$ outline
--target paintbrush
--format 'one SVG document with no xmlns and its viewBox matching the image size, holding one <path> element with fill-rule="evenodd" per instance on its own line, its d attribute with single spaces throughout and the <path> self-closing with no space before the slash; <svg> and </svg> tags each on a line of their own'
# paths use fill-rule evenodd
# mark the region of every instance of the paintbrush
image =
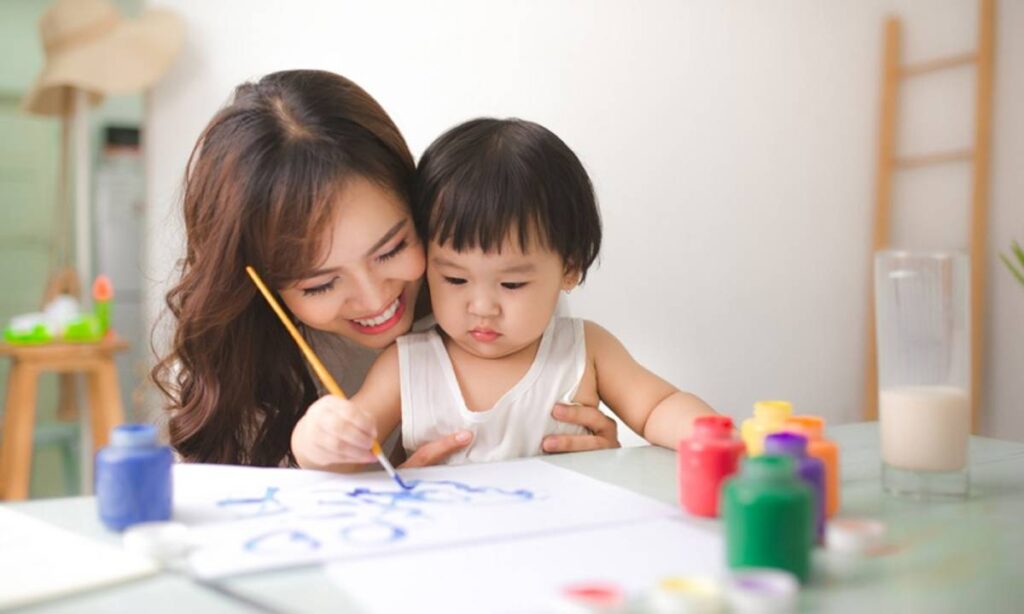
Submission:
<svg viewBox="0 0 1024 614">
<path fill-rule="evenodd" d="M 346 400 L 347 396 L 328 371 L 299 332 L 291 320 L 266 286 L 256 271 L 251 266 L 247 266 L 246 271 L 272 309 L 280 319 L 323 384 L 332 395 Z M 379 443 L 373 439 L 371 450 L 390 477 L 404 489 L 412 488 L 404 482 L 385 455 Z"/>
</svg>

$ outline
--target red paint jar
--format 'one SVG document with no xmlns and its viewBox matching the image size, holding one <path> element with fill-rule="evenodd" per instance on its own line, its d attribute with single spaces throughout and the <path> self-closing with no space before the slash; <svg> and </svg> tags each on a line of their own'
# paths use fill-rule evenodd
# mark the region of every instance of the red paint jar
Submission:
<svg viewBox="0 0 1024 614">
<path fill-rule="evenodd" d="M 719 494 L 722 482 L 738 470 L 740 461 L 745 451 L 745 444 L 734 435 L 732 418 L 715 415 L 695 418 L 692 437 L 680 440 L 678 447 L 678 471 L 680 503 L 690 514 L 708 517 L 717 517 L 719 508 Z"/>
</svg>

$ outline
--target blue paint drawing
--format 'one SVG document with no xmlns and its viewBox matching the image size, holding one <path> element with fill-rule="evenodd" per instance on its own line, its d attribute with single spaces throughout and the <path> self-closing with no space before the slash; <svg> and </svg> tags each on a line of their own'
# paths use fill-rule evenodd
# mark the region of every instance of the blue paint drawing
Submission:
<svg viewBox="0 0 1024 614">
<path fill-rule="evenodd" d="M 414 480 L 409 483 L 411 490 L 390 491 L 377 491 L 367 488 L 357 488 L 349 492 L 351 497 L 366 501 L 380 502 L 389 505 L 398 505 L 405 502 L 420 503 L 446 503 L 482 505 L 499 503 L 506 504 L 512 501 L 530 501 L 536 496 L 530 490 L 520 489 L 512 491 L 491 487 L 475 487 L 449 480 L 434 481 Z"/>
<path fill-rule="evenodd" d="M 321 545 L 318 540 L 301 531 L 288 529 L 282 529 L 259 535 L 246 541 L 244 545 L 245 550 L 252 553 L 278 555 L 282 554 L 307 552 L 319 549 Z"/>
<path fill-rule="evenodd" d="M 342 540 L 354 545 L 382 545 L 397 542 L 406 537 L 406 530 L 397 525 L 380 521 L 360 525 L 356 525 L 343 528 L 340 533 Z"/>
<path fill-rule="evenodd" d="M 359 548 L 387 546 L 405 540 L 415 528 L 435 521 L 431 512 L 456 507 L 471 507 L 530 502 L 539 497 L 531 490 L 473 486 L 452 480 L 414 480 L 408 483 L 409 489 L 320 487 L 312 490 L 287 491 L 279 498 L 279 488 L 269 486 L 262 497 L 243 497 L 223 499 L 216 503 L 219 507 L 232 509 L 244 518 L 254 518 L 291 513 L 290 518 L 318 521 L 307 528 L 310 532 L 287 527 L 260 534 L 245 542 L 245 550 L 252 553 L 273 555 L 313 551 L 334 540 Z M 288 523 L 288 516 L 280 521 Z"/>
<path fill-rule="evenodd" d="M 282 502 L 277 499 L 278 487 L 267 487 L 265 494 L 261 497 L 239 498 L 228 498 L 217 501 L 216 506 L 224 508 L 230 508 L 241 516 L 246 517 L 258 517 L 285 513 L 289 510 Z"/>
</svg>

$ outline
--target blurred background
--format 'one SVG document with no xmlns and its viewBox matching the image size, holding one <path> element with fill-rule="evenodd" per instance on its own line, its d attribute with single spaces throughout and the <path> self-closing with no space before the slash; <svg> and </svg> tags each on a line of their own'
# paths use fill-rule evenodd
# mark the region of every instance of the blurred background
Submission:
<svg viewBox="0 0 1024 614">
<path fill-rule="evenodd" d="M 108 97 L 90 115 L 93 269 L 115 277 L 114 327 L 132 346 L 117 358 L 121 391 L 130 419 L 156 419 L 161 404 L 144 379 L 152 360 L 150 341 L 162 348 L 168 331 L 163 299 L 183 250 L 179 194 L 186 160 L 202 128 L 239 83 L 284 68 L 318 68 L 338 72 L 358 82 L 390 112 L 417 156 L 443 130 L 473 116 L 514 116 L 539 122 L 557 133 L 579 154 L 595 183 L 604 218 L 606 240 L 598 267 L 571 297 L 573 314 L 595 320 L 616 334 L 639 360 L 680 387 L 700 395 L 720 411 L 742 419 L 757 399 L 788 398 L 800 413 L 817 413 L 833 424 L 864 419 L 869 284 L 878 154 L 884 20 L 897 14 L 903 22 L 902 59 L 910 63 L 972 51 L 978 42 L 977 0 L 759 0 L 603 2 L 576 0 L 545 2 L 414 1 L 120 0 L 114 4 L 128 18 L 154 6 L 172 10 L 184 22 L 184 46 L 167 73 L 147 93 Z M 1024 440 L 1024 290 L 998 258 L 1024 236 L 1024 28 L 1024 1 L 998 0 L 996 14 L 984 347 L 980 433 L 994 437 Z M 19 101 L 44 62 L 36 24 L 50 1 L 4 0 L 0 4 L 0 251 L 0 321 L 39 307 L 52 239 L 60 124 L 18 112 Z M 893 186 L 893 245 L 923 248 L 968 248 L 971 165 L 953 162 L 896 174 Z M 965 66 L 926 75 L 901 85 L 896 141 L 900 155 L 969 149 L 974 139 L 975 69 Z M 38 448 L 33 465 L 33 497 L 74 492 L 56 449 Z M 56 385 L 51 379 L 40 392 L 39 420 L 55 422 Z"/>
</svg>

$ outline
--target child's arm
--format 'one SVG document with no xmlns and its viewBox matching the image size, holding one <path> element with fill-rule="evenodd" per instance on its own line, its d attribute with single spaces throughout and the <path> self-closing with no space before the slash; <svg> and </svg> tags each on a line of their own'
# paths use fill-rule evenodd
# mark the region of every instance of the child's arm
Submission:
<svg viewBox="0 0 1024 614">
<path fill-rule="evenodd" d="M 401 414 L 400 387 L 397 346 L 393 345 L 380 355 L 371 368 L 359 392 L 348 401 L 328 394 L 313 403 L 294 429 L 292 436 L 292 449 L 300 467 L 340 472 L 357 471 L 367 464 L 377 462 L 370 449 L 374 439 L 382 440 L 387 438 L 400 422 Z"/>
<path fill-rule="evenodd" d="M 590 321 L 585 321 L 584 328 L 587 347 L 595 367 L 598 395 L 630 428 L 650 442 L 668 448 L 675 448 L 680 439 L 689 435 L 694 417 L 716 413 L 713 409 L 695 395 L 683 392 L 639 364 L 629 353 L 619 340 L 606 330 Z"/>
</svg>

